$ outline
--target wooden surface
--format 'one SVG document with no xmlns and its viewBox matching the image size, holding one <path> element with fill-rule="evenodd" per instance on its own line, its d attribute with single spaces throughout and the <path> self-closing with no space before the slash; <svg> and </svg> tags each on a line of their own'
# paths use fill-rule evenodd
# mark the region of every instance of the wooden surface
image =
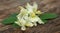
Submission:
<svg viewBox="0 0 60 33">
<path fill-rule="evenodd" d="M 15 29 L 17 28 L 13 28 L 9 25 L 5 26 L 4 25 L 0 23 L 0 33 L 60 33 L 60 0 L 31 0 L 27 1 L 32 4 L 34 1 L 35 1 L 39 4 L 39 8 L 41 11 L 45 11 L 58 14 L 59 16 L 55 19 L 49 20 L 48 23 L 47 23 L 43 25 L 39 25 L 35 27 L 29 28 L 28 27 L 26 31 L 21 31 L 20 28 Z M 16 5 L 10 6 L 12 8 L 6 8 L 2 9 L 1 7 L 0 11 L 0 21 L 1 21 L 5 18 L 9 16 L 9 14 L 16 12 L 18 12 L 17 6 L 21 5 L 23 2 L 19 3 L 19 5 L 15 6 Z M 22 5 L 23 7 L 26 3 L 26 2 Z M 10 3 L 11 3 L 11 2 L 10 1 Z M 0 3 L 0 5 L 1 5 L 1 4 Z M 3 6 L 4 6 L 4 5 L 3 4 Z M 8 6 L 8 5 L 7 4 L 7 6 Z M 14 6 L 16 7 L 13 7 Z"/>
</svg>

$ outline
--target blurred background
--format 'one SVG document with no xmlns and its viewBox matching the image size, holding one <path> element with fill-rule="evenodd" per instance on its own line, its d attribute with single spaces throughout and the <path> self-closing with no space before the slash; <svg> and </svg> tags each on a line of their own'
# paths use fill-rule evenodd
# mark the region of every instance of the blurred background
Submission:
<svg viewBox="0 0 60 33">
<path fill-rule="evenodd" d="M 0 33 L 60 33 L 60 0 L 0 0 Z M 18 6 L 25 6 L 27 2 L 31 4 L 34 2 L 36 2 L 38 5 L 38 9 L 44 12 L 45 11 L 58 14 L 59 15 L 56 19 L 52 20 L 49 20 L 47 24 L 43 25 L 38 25 L 37 27 L 27 28 L 27 30 L 26 31 L 22 31 L 18 28 L 19 29 L 13 28 L 9 25 L 6 26 L 2 24 L 1 23 L 2 20 L 7 17 L 12 13 L 19 12 L 18 10 Z"/>
</svg>

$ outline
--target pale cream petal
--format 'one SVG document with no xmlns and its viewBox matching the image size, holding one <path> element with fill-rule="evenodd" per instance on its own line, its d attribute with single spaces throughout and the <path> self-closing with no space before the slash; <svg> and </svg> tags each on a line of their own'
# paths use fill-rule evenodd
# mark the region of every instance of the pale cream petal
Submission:
<svg viewBox="0 0 60 33">
<path fill-rule="evenodd" d="M 20 21 L 15 21 L 16 24 L 20 26 L 22 25 L 18 22 Z"/>
<path fill-rule="evenodd" d="M 38 21 L 39 24 L 44 24 L 44 23 L 40 18 Z"/>
<path fill-rule="evenodd" d="M 33 8 L 32 5 L 31 5 L 28 3 L 27 2 L 26 8 L 28 11 L 28 13 L 33 12 Z"/>
<path fill-rule="evenodd" d="M 33 26 L 37 26 L 37 23 L 36 22 L 32 23 L 35 25 Z"/>
<path fill-rule="evenodd" d="M 29 22 L 27 22 L 26 25 L 28 27 L 32 27 L 33 25 L 33 23 Z"/>
<path fill-rule="evenodd" d="M 43 13 L 39 10 L 35 13 L 37 14 L 41 14 Z"/>
<path fill-rule="evenodd" d="M 36 12 L 37 12 L 37 10 L 38 6 L 36 2 L 34 2 L 33 5 L 33 11 Z"/>
<path fill-rule="evenodd" d="M 23 30 L 26 30 L 26 28 L 27 27 L 23 26 L 22 25 L 21 30 L 25 31 Z"/>
</svg>

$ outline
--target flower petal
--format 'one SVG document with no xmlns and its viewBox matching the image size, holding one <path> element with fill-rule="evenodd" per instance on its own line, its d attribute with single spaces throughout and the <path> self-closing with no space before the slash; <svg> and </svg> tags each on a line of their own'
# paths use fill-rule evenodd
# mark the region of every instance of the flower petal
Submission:
<svg viewBox="0 0 60 33">
<path fill-rule="evenodd" d="M 29 22 L 27 23 L 26 24 L 27 27 L 32 27 L 34 25 L 30 22 Z"/>
<path fill-rule="evenodd" d="M 22 25 L 21 30 L 25 31 L 23 30 L 26 30 L 26 28 L 27 27 L 23 26 Z"/>
</svg>

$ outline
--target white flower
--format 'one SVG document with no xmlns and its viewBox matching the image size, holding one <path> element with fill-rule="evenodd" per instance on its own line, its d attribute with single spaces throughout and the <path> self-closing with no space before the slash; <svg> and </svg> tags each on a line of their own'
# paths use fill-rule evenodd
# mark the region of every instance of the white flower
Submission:
<svg viewBox="0 0 60 33">
<path fill-rule="evenodd" d="M 37 10 L 38 6 L 37 8 L 38 5 L 34 2 L 33 6 L 32 4 L 31 6 L 28 2 L 25 8 L 20 6 L 18 7 L 21 9 L 19 14 L 17 16 L 17 21 L 14 22 L 19 25 L 20 27 L 21 25 L 21 30 L 26 30 L 27 27 L 30 27 L 37 26 L 37 23 L 41 24 L 45 24 L 44 23 L 36 14 L 42 14 L 42 12 Z"/>
</svg>

